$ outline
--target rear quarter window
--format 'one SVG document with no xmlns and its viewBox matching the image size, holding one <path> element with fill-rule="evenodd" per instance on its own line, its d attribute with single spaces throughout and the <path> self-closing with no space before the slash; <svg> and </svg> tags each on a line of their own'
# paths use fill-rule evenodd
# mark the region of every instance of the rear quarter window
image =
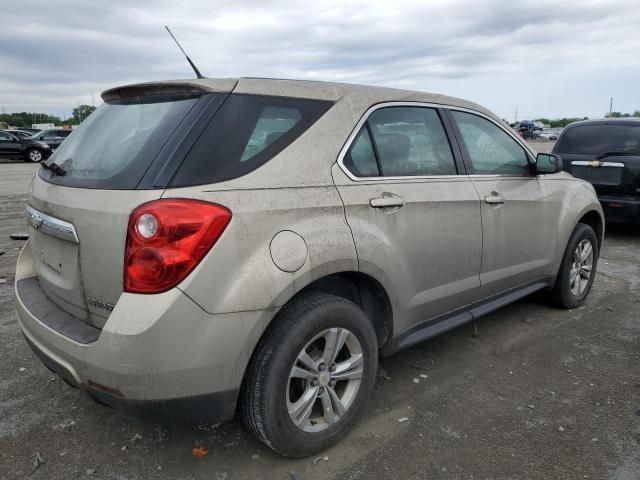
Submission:
<svg viewBox="0 0 640 480">
<path fill-rule="evenodd" d="M 238 94 L 231 94 L 194 145 L 170 183 L 170 187 L 178 187 L 220 182 L 244 175 L 262 166 L 293 142 L 325 113 L 332 106 L 333 102 L 305 99 Z"/>
</svg>

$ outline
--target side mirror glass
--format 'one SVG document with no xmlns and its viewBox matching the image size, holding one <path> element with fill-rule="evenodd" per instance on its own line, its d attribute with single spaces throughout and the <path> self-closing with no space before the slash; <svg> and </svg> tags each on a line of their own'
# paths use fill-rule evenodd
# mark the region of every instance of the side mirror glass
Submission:
<svg viewBox="0 0 640 480">
<path fill-rule="evenodd" d="M 563 166 L 561 158 L 554 154 L 542 153 L 538 153 L 536 160 L 536 173 L 541 174 L 551 174 L 559 172 L 563 170 Z"/>
</svg>

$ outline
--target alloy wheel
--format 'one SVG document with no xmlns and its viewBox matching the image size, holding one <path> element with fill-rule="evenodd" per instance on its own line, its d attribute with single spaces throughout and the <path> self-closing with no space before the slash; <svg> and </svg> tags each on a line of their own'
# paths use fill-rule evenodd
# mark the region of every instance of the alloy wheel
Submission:
<svg viewBox="0 0 640 480">
<path fill-rule="evenodd" d="M 590 240 L 584 238 L 577 246 L 574 252 L 572 266 L 569 273 L 569 283 L 571 291 L 575 296 L 581 295 L 587 287 L 592 274 L 593 260 L 593 246 Z"/>
<path fill-rule="evenodd" d="M 343 328 L 330 328 L 318 334 L 308 342 L 298 355 L 291 370 L 287 384 L 286 399 L 288 413 L 293 423 L 302 430 L 310 433 L 323 431 L 343 418 L 356 398 L 362 381 L 364 360 L 361 344 L 353 333 Z"/>
<path fill-rule="evenodd" d="M 29 153 L 29 157 L 30 161 L 35 162 L 40 162 L 42 159 L 42 153 L 38 150 L 31 150 Z"/>
</svg>

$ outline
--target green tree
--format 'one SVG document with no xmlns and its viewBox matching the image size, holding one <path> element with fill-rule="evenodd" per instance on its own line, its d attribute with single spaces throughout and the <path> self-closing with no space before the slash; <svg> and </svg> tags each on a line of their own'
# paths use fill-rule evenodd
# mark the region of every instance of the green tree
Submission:
<svg viewBox="0 0 640 480">
<path fill-rule="evenodd" d="M 0 115 L 0 122 L 5 122 L 11 126 L 20 127 L 31 127 L 32 124 L 39 123 L 52 123 L 58 126 L 61 122 L 60 117 L 53 116 L 43 113 L 17 112 L 16 113 L 4 114 Z"/>
<path fill-rule="evenodd" d="M 610 112 L 605 115 L 606 118 L 627 118 L 631 117 L 631 114 L 627 113 L 615 112 Z"/>
<path fill-rule="evenodd" d="M 73 109 L 73 114 L 72 114 L 74 121 L 78 124 L 88 117 L 94 110 L 95 112 L 96 107 L 88 105 L 80 105 Z"/>
<path fill-rule="evenodd" d="M 556 119 L 540 118 L 533 121 L 538 121 L 553 128 L 564 128 L 569 124 L 578 121 L 583 120 L 587 120 L 588 117 L 577 118 L 577 117 L 569 118 L 564 118 Z"/>
</svg>

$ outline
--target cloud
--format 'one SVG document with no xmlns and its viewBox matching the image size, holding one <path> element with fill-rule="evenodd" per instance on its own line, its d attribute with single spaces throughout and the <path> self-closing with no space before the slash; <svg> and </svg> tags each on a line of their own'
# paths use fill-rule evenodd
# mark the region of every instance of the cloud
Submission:
<svg viewBox="0 0 640 480">
<path fill-rule="evenodd" d="M 201 71 L 208 76 L 263 76 L 353 82 L 408 88 L 451 94 L 474 100 L 507 117 L 517 107 L 530 116 L 595 115 L 604 113 L 610 95 L 616 98 L 616 110 L 640 109 L 640 101 L 633 80 L 640 72 L 640 38 L 636 33 L 640 12 L 633 0 L 608 1 L 584 0 L 578 4 L 554 0 L 420 1 L 263 1 L 227 2 L 198 0 L 183 2 L 164 0 L 140 3 L 121 0 L 96 2 L 71 0 L 55 2 L 22 1 L 21 7 L 3 11 L 3 28 L 0 32 L 0 101 L 8 111 L 43 110 L 59 114 L 69 111 L 79 101 L 87 103 L 102 90 L 116 85 L 145 80 L 192 77 L 192 72 L 162 27 L 168 23 Z"/>
</svg>

